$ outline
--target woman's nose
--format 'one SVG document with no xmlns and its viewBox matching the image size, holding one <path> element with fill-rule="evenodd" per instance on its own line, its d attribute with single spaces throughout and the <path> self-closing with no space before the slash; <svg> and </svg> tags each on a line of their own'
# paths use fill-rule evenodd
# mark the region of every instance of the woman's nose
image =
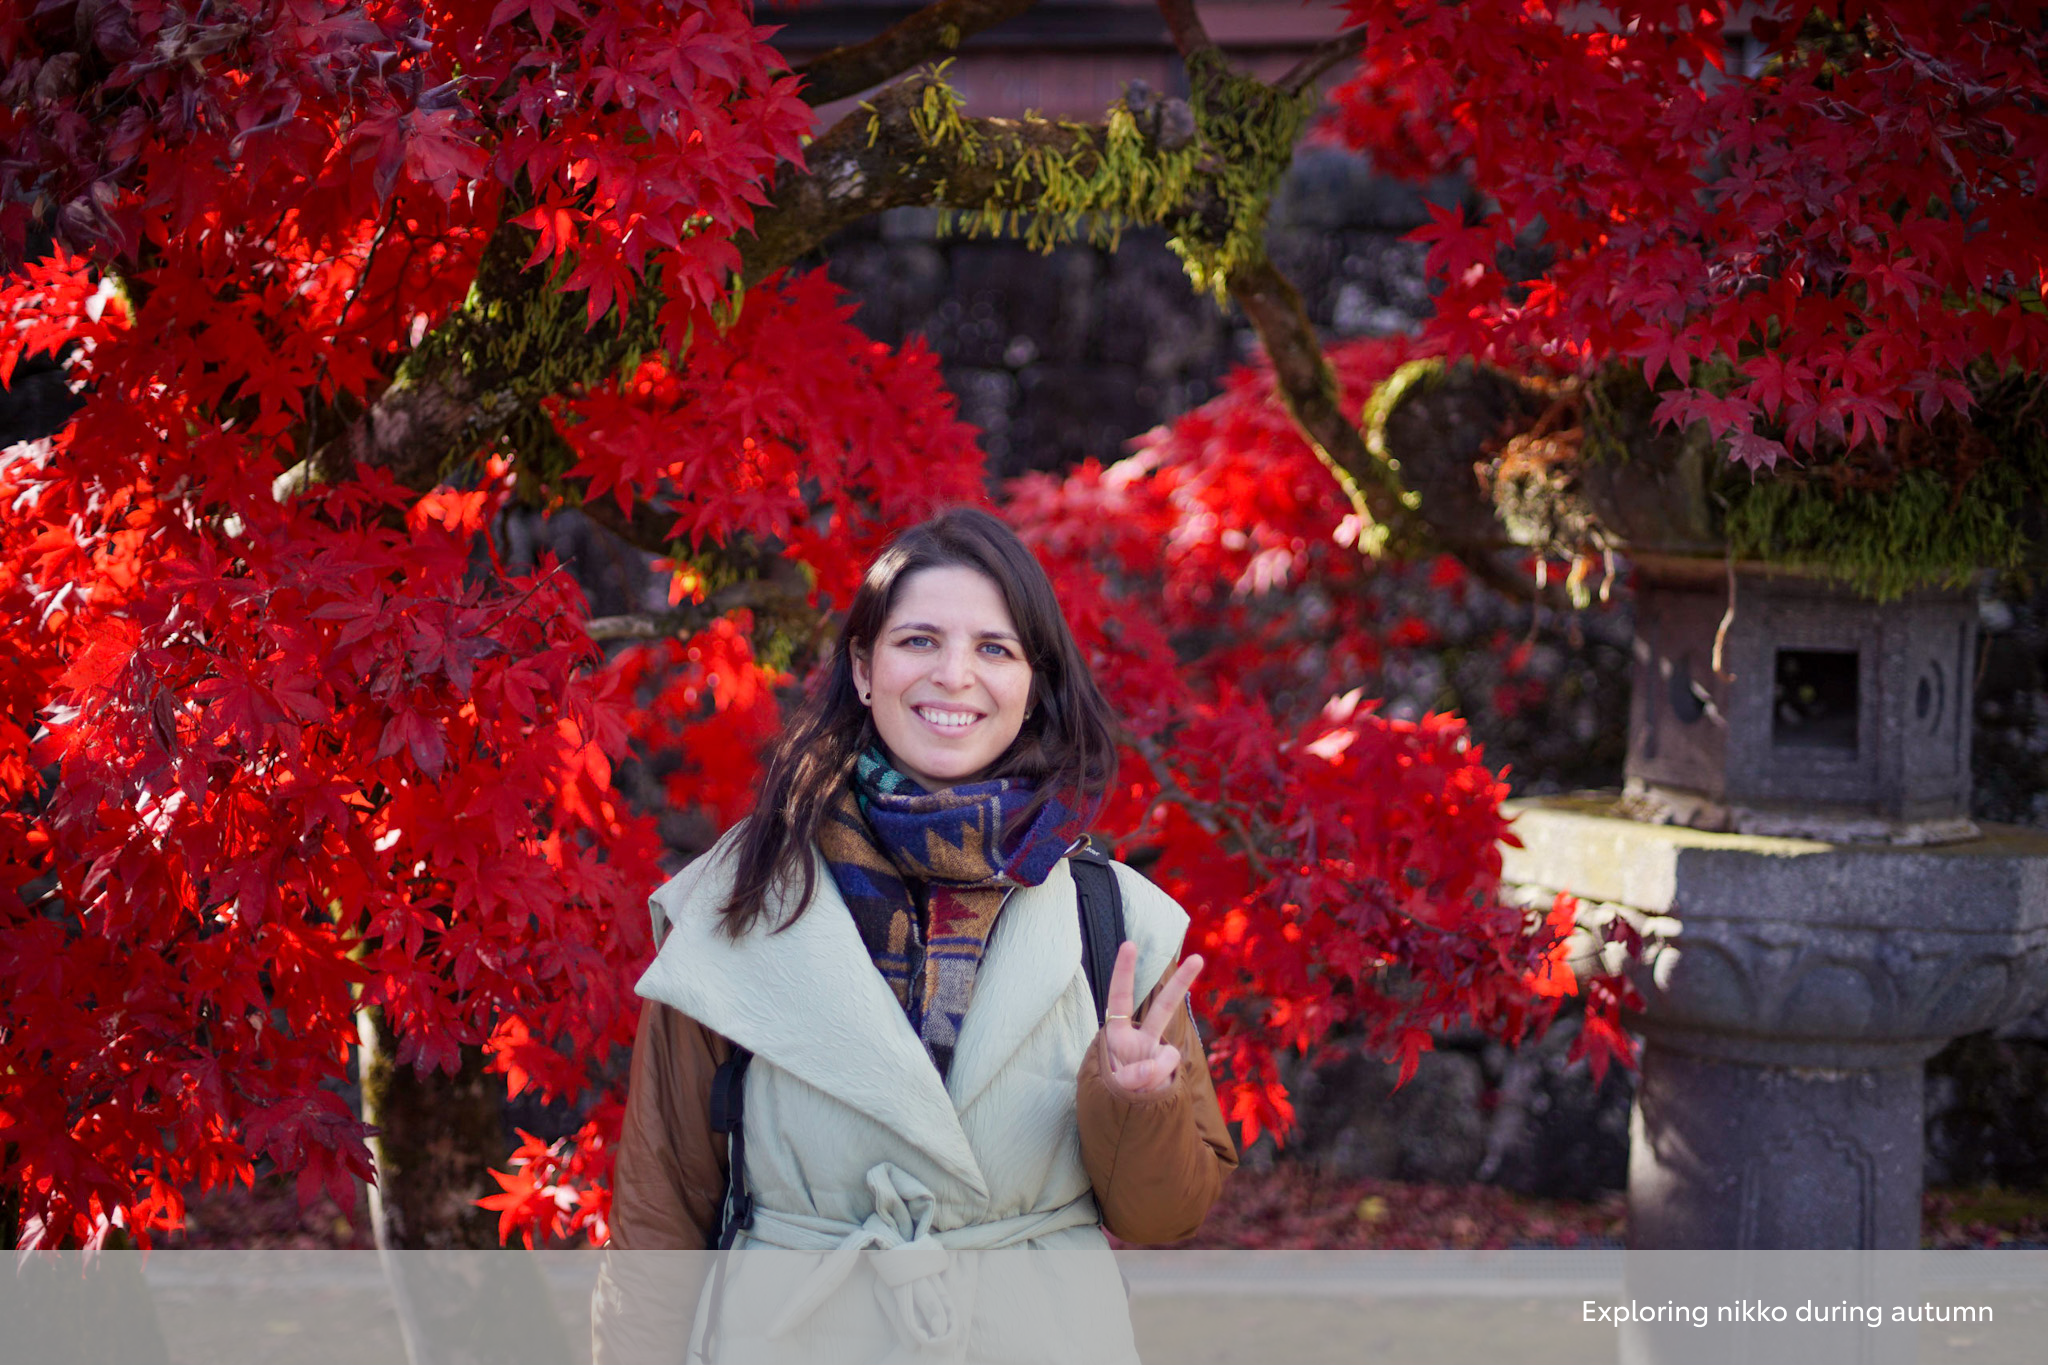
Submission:
<svg viewBox="0 0 2048 1365">
<path fill-rule="evenodd" d="M 971 654 L 964 648 L 946 648 L 940 655 L 935 666 L 934 680 L 941 685 L 951 689 L 965 688 L 972 682 Z"/>
</svg>

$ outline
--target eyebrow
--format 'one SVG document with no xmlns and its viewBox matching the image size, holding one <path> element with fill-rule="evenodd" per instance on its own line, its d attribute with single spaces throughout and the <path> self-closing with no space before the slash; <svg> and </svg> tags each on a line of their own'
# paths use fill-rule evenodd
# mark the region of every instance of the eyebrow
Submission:
<svg viewBox="0 0 2048 1365">
<path fill-rule="evenodd" d="M 904 622 L 890 628 L 890 633 L 907 630 L 938 634 L 945 634 L 944 628 L 934 624 L 914 622 Z M 985 630 L 977 633 L 975 638 L 986 640 L 1005 640 L 1015 643 L 1021 644 L 1020 637 L 1007 632 Z"/>
</svg>

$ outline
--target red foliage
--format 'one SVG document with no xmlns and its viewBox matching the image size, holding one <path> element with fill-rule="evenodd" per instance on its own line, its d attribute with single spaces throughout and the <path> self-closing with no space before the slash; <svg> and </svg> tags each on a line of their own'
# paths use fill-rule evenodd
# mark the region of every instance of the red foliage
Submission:
<svg viewBox="0 0 2048 1365">
<path fill-rule="evenodd" d="M 8 63 L 9 98 L 0 109 L 0 140 L 15 150 L 0 172 L 0 247 L 18 249 L 37 199 L 53 202 L 59 240 L 76 248 L 188 250 L 201 237 L 258 272 L 277 255 L 321 271 L 334 302 L 360 269 L 349 254 L 387 223 L 406 259 L 461 249 L 462 230 L 493 226 L 510 186 L 532 205 L 518 219 L 541 233 L 536 259 L 567 266 L 566 289 L 585 290 L 594 322 L 651 267 L 662 271 L 671 343 L 725 296 L 733 230 L 746 226 L 778 161 L 802 161 L 799 141 L 812 119 L 783 63 L 739 0 L 607 0 L 600 6 L 532 0 L 227 0 L 196 22 L 155 0 L 93 5 L 58 0 L 0 16 L 0 60 Z M 253 326 L 281 311 L 310 314 L 306 353 L 369 352 L 406 334 L 410 316 L 459 299 L 468 277 L 445 267 L 431 273 L 458 290 L 427 301 L 394 289 L 365 308 L 384 325 L 341 335 L 318 327 L 320 309 L 279 310 L 280 297 L 243 296 Z M 309 280 L 279 272 L 279 288 L 303 291 Z"/>
<path fill-rule="evenodd" d="M 649 951 L 643 896 L 660 877 L 650 819 L 625 809 L 610 776 L 631 735 L 666 717 L 698 772 L 736 785 L 677 793 L 732 815 L 780 677 L 753 664 L 740 621 L 674 646 L 680 687 L 640 709 L 641 660 L 606 668 L 583 632 L 581 592 L 552 565 L 513 575 L 496 563 L 488 528 L 512 487 L 507 462 L 479 451 L 482 474 L 418 495 L 365 466 L 349 481 L 280 503 L 271 485 L 337 418 L 380 392 L 409 348 L 465 297 L 483 242 L 516 189 L 561 284 L 601 317 L 658 268 L 668 338 L 695 343 L 680 367 L 651 362 L 617 390 L 565 395 L 561 415 L 591 486 L 627 502 L 658 477 L 691 481 L 679 536 L 687 545 L 743 532 L 781 546 L 829 596 L 891 525 L 978 493 L 978 463 L 926 352 L 868 343 L 820 278 L 772 283 L 722 332 L 713 322 L 739 230 L 811 116 L 743 3 L 242 3 L 194 21 L 141 0 L 89 8 L 60 3 L 0 15 L 1 239 L 18 254 L 31 204 L 46 204 L 61 250 L 0 286 L 0 380 L 25 356 L 58 355 L 87 406 L 54 441 L 12 449 L 0 465 L 0 588 L 9 629 L 0 660 L 0 1070 L 0 1182 L 20 1182 L 30 1238 L 98 1242 L 118 1221 L 144 1239 L 179 1223 L 184 1190 L 243 1180 L 266 1161 L 347 1208 L 367 1163 L 362 1125 L 338 1098 L 362 1005 L 384 1009 L 405 1064 L 454 1068 L 461 1045 L 484 1044 L 512 1090 L 583 1096 L 632 1030 L 630 983 Z M 598 1184 L 554 1230 L 602 1236 L 607 1106 L 599 1102 L 564 1171 Z M 607 422 L 653 423 L 606 447 Z"/>
<path fill-rule="evenodd" d="M 591 496 L 613 495 L 622 509 L 660 488 L 678 515 L 671 536 L 692 543 L 723 543 L 735 534 L 785 546 L 785 553 L 808 564 L 825 599 L 848 602 L 866 562 L 894 529 L 952 503 L 982 500 L 981 456 L 970 429 L 955 418 L 933 354 L 918 340 L 898 350 L 863 339 L 848 323 L 853 311 L 820 273 L 768 282 L 750 293 L 739 319 L 729 330 L 704 336 L 689 349 L 683 369 L 652 358 L 620 383 L 553 405 L 579 461 L 569 473 L 586 478 Z"/>
<path fill-rule="evenodd" d="M 1226 1112 L 1250 1141 L 1293 1120 L 1273 1063 L 1280 1048 L 1309 1052 L 1346 1039 L 1399 1058 L 1404 1081 L 1438 1028 L 1463 1020 L 1511 1040 L 1546 1025 L 1575 983 L 1561 953 L 1570 912 L 1534 917 L 1498 899 L 1499 841 L 1513 838 L 1498 808 L 1508 789 L 1452 716 L 1385 717 L 1354 688 L 1389 652 L 1427 647 L 1430 632 L 1414 619 L 1387 620 L 1377 611 L 1375 569 L 1352 545 L 1360 531 L 1334 483 L 1273 398 L 1269 377 L 1246 370 L 1220 398 L 1143 441 L 1136 455 L 1106 470 L 1092 465 L 1063 480 L 1029 476 L 1011 489 L 1010 511 L 1051 569 L 1076 627 L 1135 737 L 1106 825 L 1195 916 L 1190 942 L 1212 963 L 1196 986 L 1197 1008 L 1210 1023 Z M 1353 404 L 1412 353 L 1406 342 L 1347 345 L 1332 357 Z M 1608 993 L 1595 1001 L 1605 1028 L 1587 1031 L 1598 1064 L 1629 1051 Z"/>
<path fill-rule="evenodd" d="M 572 1139 L 523 1144 L 491 1204 L 508 1239 L 603 1239 L 616 1097 L 591 1094 L 632 1029 L 631 981 L 650 951 L 643 896 L 660 877 L 651 818 L 624 805 L 612 766 L 635 746 L 681 754 L 667 796 L 724 821 L 743 808 L 784 677 L 756 657 L 744 615 L 606 662 L 585 636 L 581 592 L 551 563 L 517 574 L 498 562 L 490 526 L 517 486 L 512 453 L 485 447 L 424 493 L 372 467 L 282 502 L 275 481 L 392 384 L 413 346 L 466 298 L 486 239 L 508 217 L 538 233 L 533 263 L 603 319 L 659 271 L 666 353 L 552 403 L 582 491 L 630 507 L 658 499 L 686 552 L 742 534 L 794 561 L 819 609 L 843 601 L 884 535 L 939 505 L 982 498 L 980 459 L 925 350 L 868 343 L 818 277 L 774 280 L 726 307 L 734 238 L 810 116 L 742 0 L 226 0 L 196 19 L 156 0 L 60 1 L 0 12 L 0 247 L 16 253 L 38 203 L 60 251 L 0 284 L 0 377 L 26 356 L 57 355 L 86 405 L 59 436 L 0 456 L 0 1073 L 0 1182 L 18 1182 L 30 1238 L 99 1242 L 118 1221 L 146 1240 L 179 1224 L 185 1190 L 249 1181 L 260 1163 L 290 1173 L 301 1200 L 348 1206 L 367 1165 L 363 1126 L 339 1099 L 361 1006 L 383 1009 L 405 1064 L 454 1069 L 462 1046 L 482 1045 L 512 1091 L 593 1101 Z M 1128 778 L 1105 819 L 1196 914 L 1195 942 L 1217 962 L 1200 994 L 1247 1138 L 1289 1121 L 1273 1053 L 1351 1035 L 1414 1061 L 1435 1025 L 1466 1018 L 1511 1039 L 1545 1023 L 1566 988 L 1554 921 L 1497 898 L 1500 781 L 1449 717 L 1387 718 L 1351 689 L 1382 660 L 1429 647 L 1421 622 L 1378 618 L 1378 586 L 1332 484 L 1252 373 L 1118 467 L 1022 484 L 1013 497 L 1135 737 Z M 1382 344 L 1335 357 L 1354 403 L 1404 352 Z"/>
<path fill-rule="evenodd" d="M 1337 94 L 1336 130 L 1387 168 L 1417 173 L 1464 167 L 1492 206 L 1475 219 L 1444 209 L 1415 238 L 1429 243 L 1428 270 L 1443 283 L 1431 332 L 1459 354 L 1578 370 L 1613 357 L 1637 362 L 1650 380 L 1672 375 L 1659 417 L 1682 424 L 1701 420 L 1752 468 L 1829 443 L 1881 447 L 1891 426 L 1970 406 L 1964 370 L 1978 358 L 2037 371 L 2048 357 L 2048 317 L 2041 306 L 2048 245 L 2038 205 L 2048 153 L 2048 35 L 2037 0 L 1960 5 L 1944 0 L 1851 0 L 1823 7 L 1639 0 L 1594 7 L 1548 0 L 1345 0 L 1371 59 Z M 1751 11 L 1748 73 L 1728 73 L 1726 30 L 1737 11 Z"/>
</svg>

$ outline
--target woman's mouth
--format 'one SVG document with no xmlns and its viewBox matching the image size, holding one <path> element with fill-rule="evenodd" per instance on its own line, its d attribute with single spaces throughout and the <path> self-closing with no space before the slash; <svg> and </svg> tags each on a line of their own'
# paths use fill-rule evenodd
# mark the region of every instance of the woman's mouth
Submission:
<svg viewBox="0 0 2048 1365">
<path fill-rule="evenodd" d="M 929 725 L 945 733 L 959 733 L 970 727 L 982 717 L 978 712 L 922 705 L 912 708 L 915 714 Z"/>
</svg>

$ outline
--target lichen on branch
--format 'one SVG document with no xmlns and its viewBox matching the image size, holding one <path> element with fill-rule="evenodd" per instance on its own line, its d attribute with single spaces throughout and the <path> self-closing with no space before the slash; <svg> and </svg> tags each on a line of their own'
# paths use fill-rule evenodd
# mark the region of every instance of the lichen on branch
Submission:
<svg viewBox="0 0 2048 1365">
<path fill-rule="evenodd" d="M 1041 252 L 1078 239 L 1114 249 L 1126 227 L 1193 218 L 1203 151 L 1192 139 L 1194 119 L 1181 113 L 1178 101 L 1156 101 L 1140 85 L 1108 107 L 1099 125 L 1028 116 L 1021 120 L 964 118 L 960 94 L 944 80 L 943 65 L 922 81 L 906 112 L 923 148 L 917 160 L 938 172 L 937 199 L 950 207 L 942 227 L 969 235 L 1014 235 Z M 870 141 L 880 135 L 881 112 L 869 107 Z"/>
<path fill-rule="evenodd" d="M 1230 274 L 1265 259 L 1264 232 L 1271 197 L 1292 161 L 1294 147 L 1319 101 L 1316 91 L 1287 92 L 1228 68 L 1219 52 L 1207 47 L 1187 56 L 1192 92 L 1190 103 L 1206 155 L 1202 169 L 1222 210 L 1219 223 L 1181 225 L 1172 244 L 1196 286 L 1222 300 L 1228 292 Z"/>
<path fill-rule="evenodd" d="M 944 79 L 944 63 L 917 79 L 902 105 L 920 143 L 916 164 L 934 173 L 934 201 L 948 209 L 942 227 L 970 236 L 1011 234 L 1041 252 L 1078 239 L 1114 249 L 1123 231 L 1134 225 L 1163 225 L 1195 288 L 1224 302 L 1231 272 L 1263 260 L 1266 210 L 1316 102 L 1314 94 L 1288 93 L 1228 70 L 1212 49 L 1190 60 L 1199 73 L 1190 102 L 1159 98 L 1135 81 L 1097 125 L 1027 116 L 1022 121 L 966 118 L 960 94 Z M 867 130 L 871 147 L 881 138 L 885 109 L 869 105 Z"/>
</svg>

